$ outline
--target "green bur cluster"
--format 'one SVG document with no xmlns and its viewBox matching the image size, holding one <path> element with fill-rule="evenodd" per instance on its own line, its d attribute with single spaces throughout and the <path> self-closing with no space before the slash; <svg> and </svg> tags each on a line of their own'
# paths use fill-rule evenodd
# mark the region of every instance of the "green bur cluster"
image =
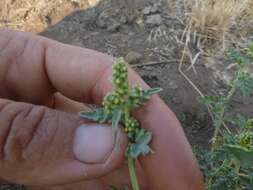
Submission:
<svg viewBox="0 0 253 190">
<path fill-rule="evenodd" d="M 151 151 L 149 145 L 152 135 L 152 133 L 140 128 L 140 124 L 135 118 L 131 116 L 131 111 L 136 108 L 144 104 L 153 95 L 161 91 L 161 88 L 152 88 L 145 90 L 138 86 L 130 87 L 128 81 L 128 71 L 127 67 L 123 58 L 118 58 L 113 66 L 112 79 L 113 87 L 113 91 L 107 94 L 104 98 L 103 103 L 102 102 L 103 107 L 95 110 L 91 112 L 80 112 L 80 117 L 102 123 L 111 123 L 113 130 L 117 128 L 120 123 L 123 126 L 129 140 L 129 144 L 126 153 L 127 158 L 128 156 L 128 162 L 133 190 L 139 190 L 138 183 L 136 177 L 134 164 L 134 160 L 140 155 L 148 155 Z"/>
</svg>

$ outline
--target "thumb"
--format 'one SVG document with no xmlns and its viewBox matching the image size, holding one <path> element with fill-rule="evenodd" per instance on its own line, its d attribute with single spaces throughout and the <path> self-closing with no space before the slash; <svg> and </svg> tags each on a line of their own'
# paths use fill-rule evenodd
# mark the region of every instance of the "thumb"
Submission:
<svg viewBox="0 0 253 190">
<path fill-rule="evenodd" d="M 96 124 L 88 123 L 78 117 L 78 116 L 55 110 L 42 106 L 35 106 L 30 104 L 14 102 L 8 100 L 0 99 L 0 178 L 7 181 L 27 185 L 51 185 L 60 184 L 98 177 L 104 175 L 117 167 L 121 163 L 124 158 L 124 150 L 127 144 L 126 135 L 119 129 L 114 133 L 109 125 Z"/>
</svg>

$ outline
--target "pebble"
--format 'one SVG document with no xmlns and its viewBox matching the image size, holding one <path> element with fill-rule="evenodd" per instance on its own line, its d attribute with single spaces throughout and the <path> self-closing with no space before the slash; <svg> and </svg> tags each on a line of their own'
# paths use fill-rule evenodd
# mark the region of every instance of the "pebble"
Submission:
<svg viewBox="0 0 253 190">
<path fill-rule="evenodd" d="M 148 7 L 145 7 L 142 11 L 144 15 L 147 15 L 151 13 L 151 11 L 152 7 L 150 6 L 146 6 Z"/>
<path fill-rule="evenodd" d="M 174 82 L 171 80 L 168 82 L 168 87 L 173 90 L 174 90 L 178 89 L 178 85 Z"/>
<path fill-rule="evenodd" d="M 155 4 L 151 6 L 148 6 L 144 7 L 144 9 L 142 11 L 143 14 L 146 15 L 154 14 L 160 12 L 161 12 L 159 8 L 159 4 Z"/>
<path fill-rule="evenodd" d="M 160 14 L 156 14 L 148 16 L 147 15 L 146 23 L 153 26 L 161 25 L 162 23 L 162 18 Z"/>
<path fill-rule="evenodd" d="M 142 54 L 139 53 L 134 51 L 130 51 L 125 57 L 126 62 L 128 62 L 130 64 L 137 64 L 142 58 Z"/>
</svg>

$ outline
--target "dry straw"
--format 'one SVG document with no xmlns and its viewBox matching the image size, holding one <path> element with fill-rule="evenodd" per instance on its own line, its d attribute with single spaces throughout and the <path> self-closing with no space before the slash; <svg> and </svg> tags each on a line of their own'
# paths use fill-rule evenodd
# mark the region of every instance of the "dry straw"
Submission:
<svg viewBox="0 0 253 190">
<path fill-rule="evenodd" d="M 252 0 L 191 0 L 191 12 L 190 17 L 188 21 L 188 28 L 192 32 L 196 32 L 201 35 L 207 38 L 214 39 L 224 39 L 229 30 L 238 20 L 246 15 L 249 8 L 250 4 L 252 4 Z"/>
</svg>

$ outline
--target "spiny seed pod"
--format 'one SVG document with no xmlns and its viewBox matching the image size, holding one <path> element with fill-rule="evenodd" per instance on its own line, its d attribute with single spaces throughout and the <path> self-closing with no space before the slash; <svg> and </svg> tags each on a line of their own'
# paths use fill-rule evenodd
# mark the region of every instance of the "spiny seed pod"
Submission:
<svg viewBox="0 0 253 190">
<path fill-rule="evenodd" d="M 128 82 L 127 71 L 127 67 L 123 59 L 124 58 L 119 58 L 118 60 L 117 58 L 116 64 L 113 65 L 113 82 L 115 89 L 115 91 L 117 91 L 122 95 L 128 92 Z"/>
<path fill-rule="evenodd" d="M 137 120 L 132 117 L 131 117 L 127 119 L 124 124 L 125 124 L 125 128 L 128 128 L 126 130 L 130 132 L 135 130 L 135 129 L 139 127 L 139 124 Z"/>
<path fill-rule="evenodd" d="M 131 92 L 130 96 L 134 98 L 138 98 L 142 96 L 143 95 L 143 91 L 141 87 L 137 86 L 135 86 L 131 91 Z"/>
<path fill-rule="evenodd" d="M 129 96 L 129 100 L 130 104 L 135 106 L 141 103 L 142 98 L 143 96 L 143 92 L 142 88 L 139 87 L 139 86 L 135 86 L 137 87 L 132 88 L 130 93 Z"/>
<path fill-rule="evenodd" d="M 114 92 L 110 93 L 104 98 L 103 105 L 105 107 L 106 111 L 111 112 L 116 108 L 121 106 L 122 102 L 121 96 L 117 93 Z"/>
</svg>

